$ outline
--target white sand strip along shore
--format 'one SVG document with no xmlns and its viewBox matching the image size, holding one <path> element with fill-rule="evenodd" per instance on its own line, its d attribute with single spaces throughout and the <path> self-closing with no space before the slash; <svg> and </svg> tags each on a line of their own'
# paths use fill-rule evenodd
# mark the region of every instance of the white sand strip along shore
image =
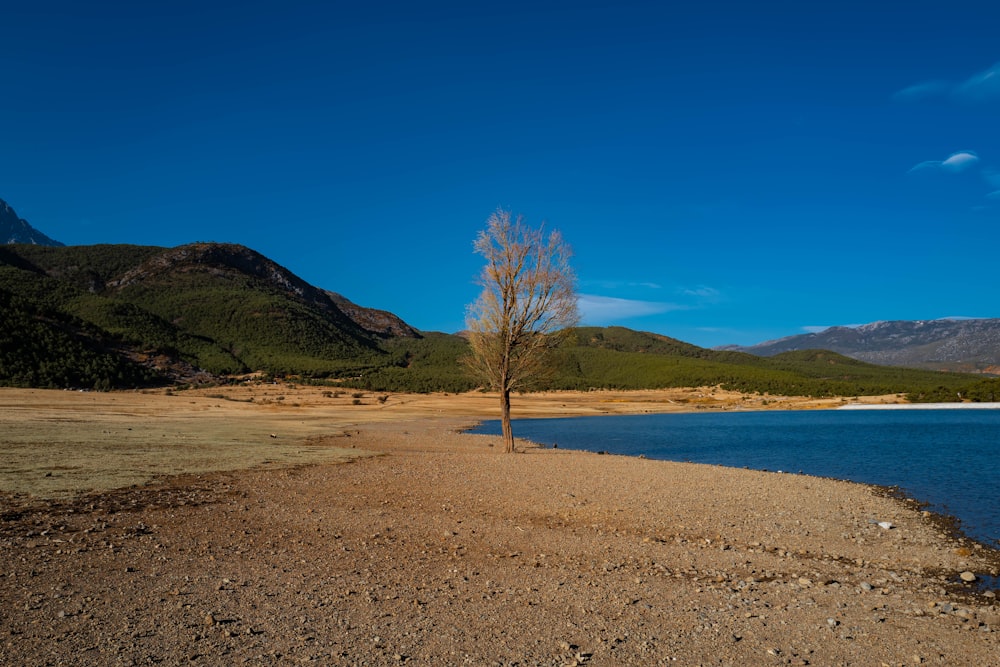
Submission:
<svg viewBox="0 0 1000 667">
<path fill-rule="evenodd" d="M 968 403 L 921 403 L 899 404 L 848 404 L 835 408 L 841 410 L 953 410 L 964 409 L 968 410 L 972 409 L 981 410 L 1000 409 L 1000 402 L 980 402 L 976 403 L 970 402 Z"/>
</svg>

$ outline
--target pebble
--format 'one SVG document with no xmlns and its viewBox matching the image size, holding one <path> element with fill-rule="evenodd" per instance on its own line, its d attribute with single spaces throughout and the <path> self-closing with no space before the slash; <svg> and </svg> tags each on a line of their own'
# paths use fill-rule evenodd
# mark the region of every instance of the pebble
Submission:
<svg viewBox="0 0 1000 667">
<path fill-rule="evenodd" d="M 204 618 L 204 625 L 211 626 L 216 624 L 216 620 L 213 613 L 209 612 Z"/>
<path fill-rule="evenodd" d="M 960 574 L 960 578 L 965 582 L 972 582 L 976 581 L 977 577 L 973 572 L 969 571 L 965 571 Z"/>
<path fill-rule="evenodd" d="M 870 591 L 873 590 L 873 586 L 870 583 L 866 582 L 861 582 L 860 584 L 860 588 L 866 591 Z"/>
</svg>

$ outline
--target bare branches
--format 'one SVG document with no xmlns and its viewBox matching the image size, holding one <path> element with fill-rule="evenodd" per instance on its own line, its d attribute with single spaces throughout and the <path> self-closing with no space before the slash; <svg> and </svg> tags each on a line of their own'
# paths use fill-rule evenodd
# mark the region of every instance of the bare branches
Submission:
<svg viewBox="0 0 1000 667">
<path fill-rule="evenodd" d="M 543 228 L 532 228 L 525 225 L 521 216 L 512 219 L 509 211 L 499 209 L 489 217 L 486 229 L 480 232 L 474 243 L 474 250 L 487 260 L 479 280 L 483 289 L 479 297 L 468 309 L 467 320 L 471 352 L 465 362 L 469 369 L 489 387 L 500 392 L 505 440 L 509 440 L 508 451 L 514 451 L 509 422 L 509 391 L 525 388 L 545 375 L 551 350 L 558 346 L 578 319 L 574 274 L 569 263 L 571 251 L 559 232 L 553 231 L 546 238 Z"/>
</svg>

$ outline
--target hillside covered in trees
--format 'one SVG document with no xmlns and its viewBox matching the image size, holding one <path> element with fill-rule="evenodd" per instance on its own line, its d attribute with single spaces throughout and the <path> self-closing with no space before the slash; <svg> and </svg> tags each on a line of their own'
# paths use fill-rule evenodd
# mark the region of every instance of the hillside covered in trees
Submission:
<svg viewBox="0 0 1000 667">
<path fill-rule="evenodd" d="M 127 388 L 169 383 L 224 382 L 250 371 L 384 391 L 462 391 L 476 389 L 457 363 L 468 347 L 461 335 L 417 331 L 391 313 L 358 306 L 341 295 L 309 285 L 287 269 L 242 245 L 198 243 L 171 248 L 124 245 L 53 247 L 17 244 L 0 247 L 0 385 L 69 388 Z M 907 393 L 914 400 L 991 400 L 1000 393 L 1000 383 L 977 376 L 876 366 L 825 351 L 794 351 L 765 358 L 741 352 L 707 350 L 664 336 L 616 327 L 575 329 L 570 343 L 554 357 L 555 373 L 538 389 L 630 389 L 717 385 L 738 391 L 798 395 L 860 395 Z"/>
</svg>

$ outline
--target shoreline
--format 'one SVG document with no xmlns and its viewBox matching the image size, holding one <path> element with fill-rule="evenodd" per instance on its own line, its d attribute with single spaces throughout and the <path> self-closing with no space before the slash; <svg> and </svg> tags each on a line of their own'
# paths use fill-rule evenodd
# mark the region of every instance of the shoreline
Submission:
<svg viewBox="0 0 1000 667">
<path fill-rule="evenodd" d="M 818 479 L 827 479 L 865 486 L 918 508 L 944 531 L 955 539 L 971 542 L 992 553 L 992 560 L 1000 564 L 1000 538 L 978 538 L 967 533 L 961 528 L 962 518 L 941 509 L 928 509 L 936 503 L 911 496 L 902 483 L 888 485 L 856 480 L 831 475 L 768 469 L 718 463 L 652 457 L 648 459 L 700 465 L 710 465 L 733 470 L 753 470 L 790 475 L 801 475 Z M 887 403 L 852 404 L 829 407 L 813 407 L 808 409 L 825 410 L 933 410 L 950 409 L 983 410 L 1000 409 L 1000 402 L 987 403 L 935 403 L 917 404 L 901 403 L 897 404 Z M 581 448 L 561 443 L 556 448 L 572 451 L 646 459 L 646 454 L 628 454 L 606 450 Z M 982 590 L 1000 590 L 1000 575 L 993 575 L 980 582 Z M 650 416 L 650 413 L 622 415 L 564 415 L 547 417 L 553 419 L 610 416 Z M 471 431 L 486 421 L 498 423 L 499 418 L 490 418 L 479 421 L 469 429 L 469 435 L 478 435 Z M 542 448 L 552 447 L 551 444 L 519 438 L 523 441 Z M 726 410 L 730 412 L 755 412 L 751 409 L 738 410 Z M 528 421 L 537 417 L 517 418 Z M 698 414 L 695 410 L 686 414 Z"/>
<path fill-rule="evenodd" d="M 908 495 L 901 485 L 887 485 L 853 480 L 840 477 L 820 475 L 811 473 L 764 469 L 724 464 L 661 458 L 651 458 L 644 455 L 625 454 L 601 450 L 597 451 L 564 445 L 556 447 L 517 436 L 515 430 L 515 440 L 532 447 L 557 449 L 572 452 L 605 456 L 620 456 L 639 460 L 660 461 L 685 465 L 711 466 L 729 470 L 751 470 L 768 474 L 791 475 L 852 484 L 871 489 L 875 493 L 894 499 L 911 509 L 919 511 L 922 515 L 955 541 L 973 543 L 990 554 L 990 560 L 1000 567 L 1000 539 L 991 542 L 969 535 L 962 530 L 960 517 L 943 511 L 927 509 L 932 503 Z M 991 589 L 1000 592 L 1000 572 L 992 575 L 981 575 L 976 587 L 981 593 Z M 472 432 L 473 429 L 481 425 L 483 421 L 497 421 L 497 419 L 477 421 L 459 433 L 472 436 L 485 435 Z M 572 416 L 555 418 L 573 418 Z"/>
</svg>

